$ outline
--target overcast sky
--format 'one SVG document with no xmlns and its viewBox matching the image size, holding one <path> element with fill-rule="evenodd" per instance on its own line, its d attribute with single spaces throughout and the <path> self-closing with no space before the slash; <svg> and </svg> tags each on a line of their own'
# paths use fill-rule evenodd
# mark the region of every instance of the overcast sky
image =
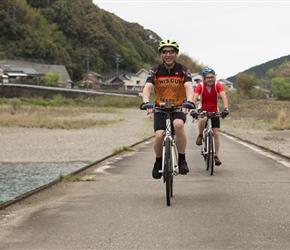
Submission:
<svg viewBox="0 0 290 250">
<path fill-rule="evenodd" d="M 180 48 L 180 52 L 188 54 L 191 58 L 198 62 L 211 67 L 215 69 L 219 78 L 227 78 L 252 67 L 280 57 L 290 55 L 290 1 L 196 1 L 173 1 L 169 0 L 165 1 L 142 1 L 138 0 L 132 1 L 103 1 L 93 0 L 98 7 L 113 13 L 124 20 L 130 22 L 135 22 L 159 35 L 163 39 L 175 39 L 179 44 Z"/>
</svg>

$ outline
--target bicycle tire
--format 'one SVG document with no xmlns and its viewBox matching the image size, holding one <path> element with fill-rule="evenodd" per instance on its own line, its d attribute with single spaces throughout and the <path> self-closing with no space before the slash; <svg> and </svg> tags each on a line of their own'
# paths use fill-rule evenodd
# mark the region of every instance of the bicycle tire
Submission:
<svg viewBox="0 0 290 250">
<path fill-rule="evenodd" d="M 204 153 L 203 155 L 205 163 L 206 171 L 210 170 L 209 169 L 209 162 L 208 151 L 209 153 L 208 146 L 208 136 L 209 135 L 205 134 L 204 143 L 204 145 L 202 145 L 204 148 Z"/>
<path fill-rule="evenodd" d="M 210 131 L 208 135 L 209 138 L 208 143 L 208 162 L 210 175 L 213 175 L 214 169 L 214 147 L 213 142 L 214 144 L 214 140 L 213 136 L 214 136 L 212 131 Z"/>
<path fill-rule="evenodd" d="M 173 177 L 172 173 L 171 148 L 171 143 L 169 138 L 167 138 L 165 142 L 165 164 L 164 162 L 165 174 L 166 194 L 166 198 L 167 206 L 170 206 L 171 204 L 172 191 Z"/>
</svg>

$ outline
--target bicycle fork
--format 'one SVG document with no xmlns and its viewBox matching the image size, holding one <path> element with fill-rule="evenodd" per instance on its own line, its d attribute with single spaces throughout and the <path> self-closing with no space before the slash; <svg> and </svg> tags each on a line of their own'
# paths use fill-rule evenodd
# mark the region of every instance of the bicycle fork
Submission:
<svg viewBox="0 0 290 250">
<path fill-rule="evenodd" d="M 201 155 L 207 155 L 209 152 L 208 153 L 209 149 L 209 137 L 205 135 L 209 132 L 208 131 L 207 129 L 204 133 L 203 137 L 204 139 L 201 149 Z M 215 154 L 215 144 L 214 133 L 213 136 L 212 140 L 213 146 L 213 154 Z"/>
<path fill-rule="evenodd" d="M 178 158 L 177 146 L 176 148 L 175 140 L 170 129 L 167 128 L 171 128 L 171 123 L 170 119 L 166 119 L 166 129 L 167 127 L 163 141 L 162 160 L 162 170 L 159 170 L 159 174 L 160 173 L 164 174 L 165 156 L 165 148 L 166 138 L 170 138 L 170 161 L 172 168 L 173 175 L 177 175 L 179 174 L 178 161 L 177 156 Z"/>
<path fill-rule="evenodd" d="M 178 159 L 178 155 L 177 148 L 175 143 L 175 139 L 173 138 L 171 142 L 171 157 L 173 169 L 173 173 L 174 175 L 178 175 L 179 174 Z"/>
</svg>

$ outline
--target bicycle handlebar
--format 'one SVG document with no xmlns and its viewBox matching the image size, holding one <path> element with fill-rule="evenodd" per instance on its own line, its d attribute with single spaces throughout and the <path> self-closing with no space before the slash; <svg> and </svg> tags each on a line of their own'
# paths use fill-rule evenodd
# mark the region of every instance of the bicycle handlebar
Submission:
<svg viewBox="0 0 290 250">
<path fill-rule="evenodd" d="M 201 118 L 206 116 L 206 117 L 210 118 L 217 117 L 221 117 L 222 115 L 222 113 L 218 112 L 201 112 L 200 114 L 199 112 L 199 117 L 201 117 Z"/>
<path fill-rule="evenodd" d="M 209 112 L 203 111 L 197 114 L 199 115 L 197 117 L 193 117 L 193 119 L 197 119 L 198 117 L 202 118 L 206 117 L 211 118 L 218 117 L 222 117 L 222 113 L 220 112 Z M 192 116 L 191 113 L 190 115 Z"/>
<path fill-rule="evenodd" d="M 153 110 L 158 112 L 158 111 L 162 112 L 163 110 L 163 112 L 167 110 L 168 111 L 170 110 L 174 112 L 175 110 L 175 112 L 182 111 L 183 106 L 166 106 L 166 104 L 164 103 L 160 103 L 160 106 L 155 106 L 154 104 Z M 145 103 L 141 103 L 140 108 L 140 110 L 146 110 Z"/>
</svg>

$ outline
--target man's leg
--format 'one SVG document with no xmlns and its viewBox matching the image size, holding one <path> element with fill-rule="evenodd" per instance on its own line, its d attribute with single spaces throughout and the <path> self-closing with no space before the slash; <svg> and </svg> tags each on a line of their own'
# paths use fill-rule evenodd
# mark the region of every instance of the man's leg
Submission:
<svg viewBox="0 0 290 250">
<path fill-rule="evenodd" d="M 213 128 L 215 143 L 215 165 L 219 166 L 220 164 L 221 166 L 221 161 L 219 159 L 218 154 L 219 156 L 220 140 L 220 129 L 218 128 Z"/>
<path fill-rule="evenodd" d="M 207 119 L 207 117 L 203 117 L 205 118 L 199 118 L 198 121 L 198 126 L 199 134 L 196 140 L 196 145 L 200 146 L 201 144 L 202 146 L 203 134 L 203 130 L 204 130 Z"/>
<path fill-rule="evenodd" d="M 176 143 L 178 154 L 178 159 L 179 173 L 182 174 L 187 174 L 189 171 L 185 157 L 185 153 L 187 142 L 186 134 L 185 132 L 184 125 L 184 121 L 181 119 L 175 119 L 173 122 L 174 129 L 175 133 Z"/>
<path fill-rule="evenodd" d="M 183 154 L 185 154 L 186 147 L 187 141 L 186 134 L 184 128 L 184 124 L 183 120 L 179 119 L 175 119 L 173 122 L 174 129 L 176 137 L 176 144 L 178 152 L 178 153 Z"/>
<path fill-rule="evenodd" d="M 158 130 L 155 132 L 154 147 L 155 154 L 157 158 L 162 157 L 162 146 L 164 134 L 165 131 L 163 130 Z"/>
<path fill-rule="evenodd" d="M 164 132 L 164 130 L 157 130 L 155 133 L 154 145 L 154 149 L 156 157 L 156 158 L 152 172 L 152 176 L 154 179 L 158 179 L 162 177 L 162 174 L 158 171 L 162 169 L 162 147 Z"/>
</svg>

